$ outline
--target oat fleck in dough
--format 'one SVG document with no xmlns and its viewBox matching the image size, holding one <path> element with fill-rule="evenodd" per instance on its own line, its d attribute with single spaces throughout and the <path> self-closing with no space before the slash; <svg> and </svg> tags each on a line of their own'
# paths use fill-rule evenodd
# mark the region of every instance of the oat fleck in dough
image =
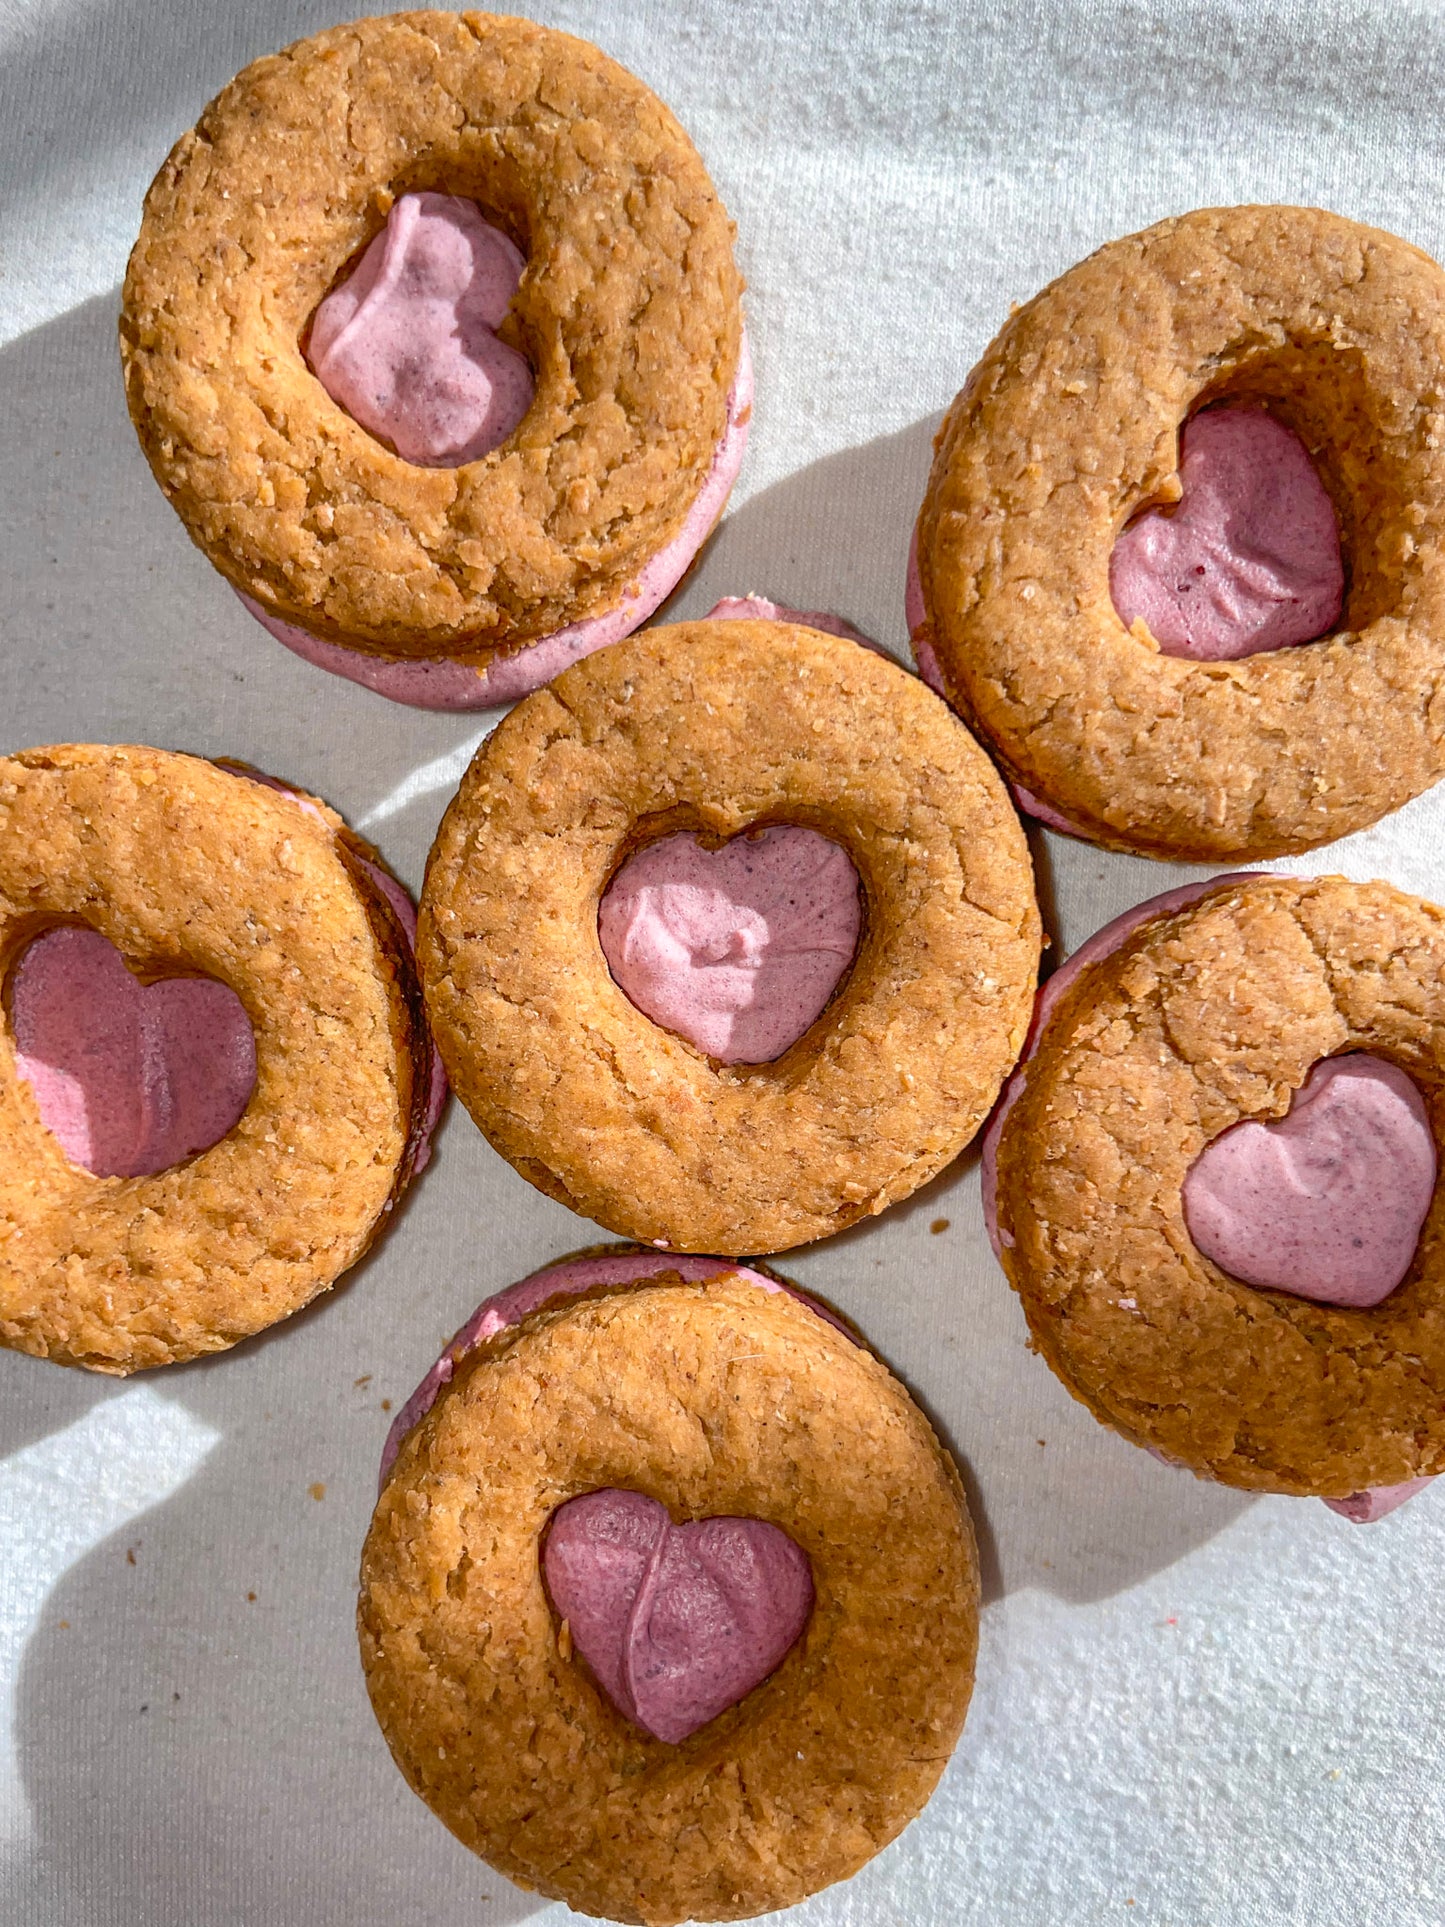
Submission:
<svg viewBox="0 0 1445 1927">
<path fill-rule="evenodd" d="M 1247 207 L 1196 211 L 1104 247 L 1048 287 L 1011 318 L 972 373 L 941 427 L 917 536 L 925 623 L 916 640 L 932 645 L 949 697 L 996 753 L 1007 775 L 1096 843 L 1153 856 L 1222 863 L 1308 849 L 1368 825 L 1436 782 L 1445 770 L 1445 284 L 1442 268 L 1404 240 L 1315 209 Z M 1178 500 L 1178 428 L 1194 409 L 1221 398 L 1263 404 L 1305 441 L 1336 510 L 1346 565 L 1346 601 L 1339 631 L 1318 641 L 1221 663 L 1160 654 L 1149 638 L 1126 630 L 1109 597 L 1109 560 L 1117 535 L 1141 507 Z"/>
<path fill-rule="evenodd" d="M 852 641 L 776 621 L 733 620 L 658 627 L 590 657 L 518 705 L 479 750 L 430 854 L 417 951 L 436 1040 L 458 1094 L 493 1144 L 542 1190 L 620 1234 L 689 1251 L 758 1254 L 818 1239 L 911 1194 L 960 1152 L 979 1127 L 1024 1042 L 1041 937 L 1028 847 L 1002 784 L 969 733 L 915 676 Z M 598 903 L 612 875 L 641 843 L 683 828 L 721 840 L 770 822 L 802 823 L 843 846 L 857 870 L 865 903 L 864 935 L 850 972 L 813 1026 L 773 1063 L 723 1066 L 643 1015 L 610 978 L 597 935 Z"/>
<path fill-rule="evenodd" d="M 1023 1301 L 1035 1345 L 1070 1390 L 1107 1425 L 1208 1477 L 1242 1489 L 1336 1498 L 1445 1472 L 1445 1200 L 1438 1188 L 1405 1280 L 1372 1310 L 1347 1309 L 1240 1283 L 1203 1256 L 1188 1233 L 1180 1188 L 1198 1153 L 1241 1118 L 1280 1118 L 1317 1060 L 1349 1051 L 1371 1052 L 1404 1069 L 1423 1097 L 1437 1145 L 1445 1138 L 1445 911 L 1379 882 L 1255 877 L 1228 882 L 1182 910 L 1152 919 L 1079 975 L 1052 1012 L 998 1143 L 997 1198 L 1002 1263 Z"/>
<path fill-rule="evenodd" d="M 247 66 L 179 142 L 152 185 L 124 287 L 120 339 L 131 415 L 156 476 L 193 538 L 224 576 L 272 616 L 390 658 L 452 657 L 478 663 L 616 606 L 645 563 L 679 531 L 723 436 L 742 329 L 731 226 L 698 155 L 674 117 L 647 88 L 588 43 L 520 19 L 430 11 L 367 19 L 319 34 Z M 516 432 L 484 458 L 456 469 L 414 467 L 373 438 L 332 401 L 306 365 L 300 343 L 318 303 L 383 225 L 396 196 L 424 189 L 472 198 L 527 256 L 527 269 L 498 336 L 532 363 L 536 398 Z"/>
<path fill-rule="evenodd" d="M 257 1078 L 249 1105 L 233 1128 L 207 1151 L 148 1177 L 99 1177 L 71 1163 L 42 1122 L 34 1090 L 18 1072 L 12 1027 L 0 1022 L 0 1344 L 116 1375 L 221 1350 L 291 1314 L 351 1266 L 381 1230 L 426 1141 L 430 1055 L 406 933 L 367 866 L 376 854 L 350 837 L 337 815 L 312 798 L 297 801 L 199 758 L 133 746 L 61 746 L 0 758 L 0 979 L 41 930 L 73 921 L 97 930 L 137 967 L 202 973 L 232 987 L 255 1031 Z"/>
<path fill-rule="evenodd" d="M 973 1538 L 956 1470 L 908 1393 L 880 1361 L 795 1299 L 734 1278 L 688 1286 L 671 1276 L 538 1311 L 472 1353 L 406 1442 L 380 1498 L 363 1553 L 358 1630 L 371 1701 L 398 1764 L 415 1791 L 466 1845 L 520 1883 L 587 1913 L 657 1927 L 686 1920 L 732 1920 L 787 1906 L 853 1873 L 912 1820 L 930 1795 L 959 1735 L 971 1692 L 977 1640 L 978 1574 Z M 774 1522 L 809 1556 L 816 1596 L 809 1624 L 776 1673 L 678 1745 L 657 1741 L 618 1713 L 571 1650 L 544 1589 L 538 1547 L 549 1517 L 570 1497 L 605 1488 L 641 1491 L 666 1505 L 676 1522 L 729 1514 Z"/>
</svg>

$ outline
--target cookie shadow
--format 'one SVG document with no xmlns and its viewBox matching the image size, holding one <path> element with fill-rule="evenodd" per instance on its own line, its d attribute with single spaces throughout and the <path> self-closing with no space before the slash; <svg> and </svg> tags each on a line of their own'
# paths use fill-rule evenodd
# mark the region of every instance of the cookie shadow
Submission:
<svg viewBox="0 0 1445 1927">
<path fill-rule="evenodd" d="M 935 413 L 893 433 L 822 458 L 731 508 L 690 574 L 656 619 L 663 622 L 701 618 L 721 597 L 759 594 L 784 606 L 840 614 L 911 669 L 904 605 L 908 543 L 929 472 L 933 437 L 943 417 Z"/>
<path fill-rule="evenodd" d="M 5 705 L 0 751 L 74 741 L 129 742 L 245 761 L 318 793 L 382 845 L 388 863 L 415 891 L 437 823 L 476 742 L 496 716 L 407 710 L 303 662 L 268 637 L 191 542 L 151 475 L 127 413 L 117 342 L 119 289 L 92 299 L 0 348 L 0 418 L 6 423 L 6 515 L 0 522 L 0 578 L 5 584 Z"/>
<path fill-rule="evenodd" d="M 458 1250 L 470 1200 L 497 1181 L 492 1154 L 471 1127 L 415 1188 L 404 1239 L 388 1238 L 341 1287 L 300 1315 L 226 1354 L 108 1386 L 86 1406 L 94 1380 L 28 1359 L 0 1358 L 0 1375 L 40 1402 L 47 1382 L 76 1387 L 81 1416 L 35 1450 L 55 1456 L 67 1472 L 55 1502 L 106 1514 L 83 1475 L 95 1462 L 112 1490 L 150 1492 L 156 1499 L 82 1545 L 22 1627 L 12 1740 L 25 1809 L 24 1853 L 7 1865 L 0 1891 L 49 1927 L 91 1927 L 95 1921 L 204 1920 L 208 1927 L 282 1927 L 306 1918 L 372 1927 L 423 1919 L 440 1927 L 524 1920 L 547 1903 L 516 1888 L 457 1843 L 404 1784 L 370 1710 L 354 1627 L 359 1557 L 375 1497 L 379 1453 L 391 1416 L 469 1308 L 567 1243 L 546 1209 L 496 1233 L 483 1253 Z"/>
</svg>

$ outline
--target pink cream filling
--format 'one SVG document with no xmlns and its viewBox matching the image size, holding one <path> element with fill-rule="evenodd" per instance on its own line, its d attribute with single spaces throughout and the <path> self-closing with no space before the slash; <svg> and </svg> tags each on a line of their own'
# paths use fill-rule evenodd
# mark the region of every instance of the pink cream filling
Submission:
<svg viewBox="0 0 1445 1927">
<path fill-rule="evenodd" d="M 653 1021 L 680 1034 L 720 1063 L 763 1063 L 778 1057 L 817 1020 L 854 955 L 862 922 L 857 873 L 844 849 L 810 829 L 787 824 L 741 835 L 717 850 L 706 850 L 692 832 L 676 833 L 644 848 L 621 868 L 603 896 L 598 915 L 598 936 L 612 976 L 629 1000 Z"/>
<path fill-rule="evenodd" d="M 675 1031 L 722 1063 L 767 1062 L 777 1058 L 817 1020 L 856 950 L 862 915 L 856 873 L 842 848 L 805 827 L 781 826 L 737 838 L 717 852 L 708 851 L 688 832 L 663 839 L 640 852 L 615 876 L 599 908 L 599 938 L 612 975 L 628 999 L 658 1024 Z M 763 619 L 811 627 L 884 653 L 846 620 L 826 612 L 794 610 L 752 594 L 722 599 L 708 612 L 707 620 Z"/>
<path fill-rule="evenodd" d="M 1166 917 L 1193 904 L 1223 884 L 1235 883 L 1262 873 L 1258 871 L 1232 871 L 1227 875 L 1212 877 L 1205 883 L 1187 883 L 1125 911 L 1093 935 L 1072 954 L 1038 990 L 1033 1016 L 1021 1058 L 1008 1082 L 985 1132 L 981 1157 L 981 1190 L 983 1194 L 983 1216 L 994 1255 L 1002 1258 L 1004 1247 L 1014 1245 L 1011 1235 L 998 1224 L 998 1147 L 1011 1111 L 1023 1093 L 1029 1063 L 1038 1050 L 1038 1042 L 1060 999 L 1086 968 L 1115 953 L 1139 927 L 1157 917 Z M 1384 1151 L 1382 1165 L 1377 1130 L 1383 1117 L 1392 1140 L 1399 1138 L 1405 1150 L 1410 1170 L 1410 1192 L 1418 1203 L 1418 1178 L 1424 1157 L 1417 1132 L 1420 1121 L 1430 1131 L 1419 1096 L 1403 1071 L 1396 1073 L 1410 1088 L 1407 1093 L 1398 1090 L 1394 1080 L 1379 1081 L 1366 1072 L 1352 1071 L 1351 1080 L 1366 1097 L 1366 1135 L 1372 1140 L 1366 1160 L 1372 1169 L 1372 1180 L 1377 1188 L 1388 1174 L 1389 1149 Z M 1342 1499 L 1323 1499 L 1330 1511 L 1359 1524 L 1372 1524 L 1431 1484 L 1432 1477 L 1408 1479 L 1398 1486 L 1373 1486 L 1365 1491 L 1355 1491 Z M 1293 1218 L 1275 1249 L 1275 1256 L 1284 1253 L 1283 1260 L 1271 1266 L 1277 1276 L 1300 1276 L 1300 1257 L 1296 1236 L 1299 1218 Z M 1335 1066 L 1376 1066 L 1393 1071 L 1393 1066 L 1384 1066 L 1380 1059 L 1359 1054 L 1345 1058 L 1328 1058 L 1314 1068 L 1300 1089 L 1299 1096 L 1304 1096 L 1320 1072 Z M 1335 1138 L 1335 1145 L 1324 1150 L 1327 1159 L 1336 1150 L 1347 1148 L 1348 1137 L 1339 1130 L 1339 1116 L 1326 1113 L 1326 1136 Z M 1382 1214 L 1387 1223 L 1383 1245 L 1393 1252 L 1401 1241 L 1395 1208 L 1390 1206 Z M 1268 1216 L 1251 1227 L 1255 1254 L 1271 1240 L 1272 1223 Z M 1326 1299 L 1326 1303 L 1376 1303 L 1400 1281 L 1398 1276 L 1372 1299 Z M 1237 1256 L 1248 1258 L 1248 1230 L 1241 1221 Z M 1377 1284 L 1383 1273 L 1373 1250 L 1365 1267 Z M 1337 1246 L 1339 1229 L 1331 1211 L 1326 1243 Z M 1290 1205 L 1297 1210 L 1301 1201 L 1308 1213 L 1308 1204 L 1300 1195 L 1301 1187 L 1290 1187 L 1296 1191 Z M 1420 1226 L 1416 1226 L 1401 1273 L 1408 1267 Z M 1234 1125 L 1213 1143 L 1220 1146 L 1244 1125 Z M 1429 1153 L 1433 1196 L 1433 1168 L 1436 1154 L 1432 1136 Z M 1148 1447 L 1157 1459 L 1169 1465 L 1174 1462 L 1165 1454 Z M 1189 1180 L 1185 1178 L 1185 1213 L 1189 1219 Z M 1215 1262 L 1239 1278 L 1244 1273 L 1227 1266 L 1216 1256 Z M 1188 1174 L 1193 1176 L 1211 1147 L 1207 1147 Z M 1256 1190 L 1256 1176 L 1247 1173 L 1248 1190 Z M 1286 1283 L 1268 1280 L 1275 1289 L 1292 1289 Z M 1349 1254 L 1357 1254 L 1363 1247 L 1354 1247 L 1352 1232 Z M 1189 1227 L 1192 1238 L 1196 1231 L 1192 1219 Z M 1310 1175 L 1306 1169 L 1303 1185 L 1308 1185 Z M 1316 1290 L 1299 1296 L 1318 1297 Z M 1430 1195 L 1426 1195 L 1423 1208 L 1430 1206 Z M 1200 1244 L 1207 1257 L 1215 1255 Z M 1229 1201 L 1229 1189 L 1225 1188 L 1225 1202 Z M 1289 1122 L 1289 1118 L 1277 1120 L 1277 1124 Z M 1328 1093 L 1330 1081 L 1323 1081 Z M 1411 1121 L 1403 1124 L 1402 1114 Z M 1417 1115 L 1413 1106 L 1421 1106 Z M 1316 1097 L 1321 1085 L 1316 1085 Z"/>
<path fill-rule="evenodd" d="M 505 234 L 485 221 L 477 204 L 461 197 L 425 192 L 402 195 L 353 273 L 320 303 L 313 321 L 306 358 L 327 393 L 371 434 L 391 445 L 402 458 L 417 465 L 455 467 L 480 459 L 511 436 L 533 403 L 534 383 L 527 360 L 496 337 L 526 268 L 524 258 Z"/>
<path fill-rule="evenodd" d="M 552 1514 L 541 1558 L 548 1593 L 572 1640 L 619 1713 L 663 1742 L 677 1744 L 732 1706 L 775 1671 L 808 1624 L 814 1598 L 810 1564 L 805 1553 L 777 1526 L 757 1518 L 715 1517 L 676 1526 L 663 1504 L 641 1493 L 608 1488 L 575 1497 Z"/>
<path fill-rule="evenodd" d="M 1234 659 L 1319 638 L 1338 622 L 1343 600 L 1343 568 L 1333 507 L 1303 443 L 1290 429 L 1261 411 L 1220 406 L 1193 417 L 1181 432 L 1181 500 L 1171 511 L 1149 510 L 1121 533 L 1110 559 L 1110 586 L 1116 610 L 1127 626 L 1142 618 L 1163 653 L 1203 660 Z M 921 633 L 926 622 L 915 527 L 910 540 L 904 609 L 920 675 L 936 693 L 948 700 L 935 649 Z M 1054 830 L 1087 838 L 1092 834 L 1016 781 L 1009 785 L 1020 809 Z"/>
<path fill-rule="evenodd" d="M 1151 509 L 1132 522 L 1117 539 L 1110 561 L 1110 588 L 1116 610 L 1127 628 L 1141 619 L 1164 654 L 1207 661 L 1230 660 L 1315 640 L 1337 624 L 1343 601 L 1343 569 L 1334 509 L 1304 444 L 1291 429 L 1261 410 L 1222 406 L 1205 410 L 1185 423 L 1180 436 L 1180 500 L 1171 510 Z"/>
<path fill-rule="evenodd" d="M 526 645 L 481 669 L 448 658 L 398 660 L 377 656 L 271 615 L 250 597 L 237 590 L 244 605 L 274 638 L 305 660 L 402 704 L 441 711 L 481 710 L 514 701 L 550 681 L 578 660 L 631 634 L 657 610 L 681 581 L 723 510 L 740 470 L 747 442 L 753 401 L 753 373 L 747 334 L 743 333 L 735 377 L 728 397 L 726 425 L 701 488 L 677 534 L 647 562 L 615 608 Z M 388 437 L 397 440 L 397 409 L 405 410 L 405 396 L 399 384 L 392 404 Z M 453 204 L 450 196 L 407 197 Z M 314 353 L 323 310 L 319 310 L 311 344 Z M 327 300 L 337 302 L 352 284 L 347 282 Z M 374 250 L 388 243 L 389 229 L 371 245 Z M 336 337 L 345 351 L 348 338 L 341 330 Z M 473 454 L 458 454 L 456 461 L 476 459 Z"/>
<path fill-rule="evenodd" d="M 1355 1053 L 1316 1062 L 1281 1119 L 1241 1121 L 1208 1144 L 1187 1173 L 1183 1188 L 1186 1223 L 1196 1246 L 1225 1271 L 1251 1285 L 1300 1295 L 1324 1303 L 1370 1309 L 1394 1291 L 1409 1270 L 1434 1193 L 1438 1165 L 1434 1141 L 1421 1093 L 1403 1069 L 1368 1053 Z"/>
<path fill-rule="evenodd" d="M 780 605 L 753 593 L 743 597 L 725 597 L 707 613 L 706 620 L 768 620 L 808 627 L 852 641 L 879 654 L 886 654 L 879 645 L 843 618 L 823 611 L 799 610 Z"/>
<path fill-rule="evenodd" d="M 33 1089 L 42 1120 L 72 1162 L 100 1177 L 153 1176 L 219 1142 L 242 1117 L 256 1084 L 255 1035 L 236 991 L 214 979 L 179 974 L 143 984 L 104 934 L 85 925 L 64 925 L 45 931 L 22 952 L 10 980 L 10 1003 L 19 1074 Z M 413 1162 L 412 1175 L 425 1168 L 448 1088 L 439 1057 L 429 1044 L 430 1079 L 425 1130 Z M 415 947 L 416 911 L 399 883 L 379 866 L 357 856 L 397 915 L 409 946 Z M 323 822 L 310 800 L 261 772 L 227 770 L 272 789 Z"/>
<path fill-rule="evenodd" d="M 846 1326 L 827 1308 L 797 1287 L 783 1284 L 736 1261 L 696 1255 L 624 1250 L 566 1260 L 533 1274 L 486 1299 L 460 1329 L 394 1418 L 383 1448 L 378 1486 L 384 1486 L 406 1436 L 433 1406 L 460 1363 L 473 1349 L 552 1301 L 597 1289 L 628 1285 L 664 1272 L 674 1272 L 689 1284 L 732 1273 L 771 1294 L 788 1293 L 855 1343 Z"/>
<path fill-rule="evenodd" d="M 42 1121 L 71 1162 L 101 1177 L 149 1177 L 209 1148 L 230 1131 L 246 1109 L 256 1082 L 256 1041 L 243 1005 L 229 985 L 204 977 L 172 976 L 144 985 L 103 933 L 86 926 L 59 926 L 38 936 L 21 955 L 11 978 L 11 1017 L 17 1050 L 16 1068 L 34 1092 Z"/>
</svg>

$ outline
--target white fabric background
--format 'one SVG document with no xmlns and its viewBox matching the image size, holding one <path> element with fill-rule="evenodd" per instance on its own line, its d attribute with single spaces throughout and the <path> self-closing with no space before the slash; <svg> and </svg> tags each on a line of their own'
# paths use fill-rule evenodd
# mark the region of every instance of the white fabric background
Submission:
<svg viewBox="0 0 1445 1927">
<path fill-rule="evenodd" d="M 789 1271 L 851 1312 L 926 1401 L 968 1468 L 989 1590 L 976 1701 L 959 1753 L 926 1815 L 856 1881 L 797 1910 L 808 1926 L 1149 1923 L 1159 1927 L 1434 1927 L 1445 1915 L 1440 1723 L 1445 1706 L 1445 1493 L 1362 1530 L 1307 1502 L 1247 1499 L 1168 1471 L 1098 1428 L 1025 1349 L 1023 1322 L 981 1235 L 976 1159 L 970 1157 L 885 1219 L 788 1260 Z M 732 510 L 677 612 L 747 589 L 841 611 L 901 651 L 904 550 L 939 412 L 1013 301 L 1110 236 L 1197 204 L 1258 198 L 1322 203 L 1445 253 L 1440 196 L 1445 15 L 1426 1 L 868 0 L 791 7 L 762 0 L 566 0 L 537 14 L 596 39 L 657 88 L 693 132 L 738 223 L 760 386 L 753 442 Z M 527 1187 L 453 1108 L 435 1162 L 392 1238 L 326 1303 L 228 1357 L 123 1385 L 0 1355 L 0 1918 L 63 1927 L 441 1927 L 561 1917 L 474 1862 L 406 1791 L 368 1713 L 351 1632 L 354 1574 L 386 1418 L 479 1298 L 597 1233 Z M 117 289 L 145 185 L 173 139 L 242 62 L 338 17 L 322 0 L 0 0 L 0 744 L 126 739 L 243 757 L 319 790 L 376 837 L 411 884 L 482 721 L 403 711 L 302 665 L 262 635 L 192 548 L 153 484 L 126 421 L 113 342 Z M 1066 950 L 1119 909 L 1193 873 L 1036 838 L 1048 920 Z M 1445 792 L 1299 867 L 1378 875 L 1445 899 Z"/>
</svg>

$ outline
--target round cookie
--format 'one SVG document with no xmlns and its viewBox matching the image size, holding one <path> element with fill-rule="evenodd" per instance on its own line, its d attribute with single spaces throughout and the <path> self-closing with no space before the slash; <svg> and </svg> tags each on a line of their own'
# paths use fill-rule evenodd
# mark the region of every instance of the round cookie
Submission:
<svg viewBox="0 0 1445 1927">
<path fill-rule="evenodd" d="M 369 1692 L 394 1757 L 413 1788 L 464 1843 L 517 1881 L 590 1914 L 652 1924 L 740 1918 L 788 1905 L 857 1869 L 903 1828 L 927 1800 L 954 1746 L 972 1689 L 979 1586 L 972 1534 L 956 1471 L 909 1394 L 876 1358 L 788 1294 L 761 1290 L 736 1272 L 689 1285 L 672 1273 L 535 1310 L 472 1351 L 405 1442 L 380 1498 L 363 1553 L 359 1629 Z M 676 1527 L 703 1520 L 771 1526 L 807 1558 L 814 1597 L 804 1630 L 769 1677 L 679 1742 L 662 1741 L 617 1708 L 548 1595 L 557 1574 L 546 1543 L 567 1504 L 593 1494 L 640 1495 L 663 1506 Z"/>
<path fill-rule="evenodd" d="M 0 975 L 6 979 L 6 1023 L 0 1027 L 0 1343 L 55 1360 L 119 1374 L 219 1350 L 284 1318 L 334 1282 L 374 1240 L 426 1153 L 446 1089 L 426 1036 L 401 887 L 326 806 L 247 770 L 142 747 L 58 746 L 0 759 Z M 115 976 L 86 979 L 96 950 L 104 953 L 128 1003 L 202 987 L 216 1005 L 241 1008 L 240 1038 L 249 1055 L 223 1135 L 193 1156 L 164 1119 L 133 1142 L 132 1176 L 103 1175 L 66 1155 L 86 1142 L 64 1115 L 67 1072 L 44 1063 L 65 1023 L 90 1023 L 71 1068 L 107 1102 L 128 1079 L 164 1111 L 204 1069 L 204 1039 L 183 1037 L 173 1066 L 151 1061 L 175 1044 L 155 1022 L 118 1040 L 104 1012 L 84 1009 L 87 980 L 114 996 Z M 55 933 L 80 958 L 55 957 Z"/>
<path fill-rule="evenodd" d="M 481 747 L 437 834 L 422 898 L 418 952 L 433 1030 L 454 1087 L 494 1146 L 547 1194 L 624 1235 L 688 1251 L 768 1252 L 823 1237 L 910 1194 L 958 1154 L 984 1119 L 1024 1039 L 1041 936 L 1027 845 L 999 780 L 971 737 L 917 679 L 875 652 L 805 627 L 738 619 L 654 629 L 588 659 L 518 706 Z M 851 966 L 819 1018 L 773 1062 L 724 1064 L 642 1014 L 610 976 L 598 936 L 599 905 L 612 880 L 640 847 L 688 830 L 713 845 L 771 825 L 801 825 L 842 848 L 858 874 L 864 930 Z"/>
<path fill-rule="evenodd" d="M 200 548 L 269 625 L 298 632 L 291 644 L 401 699 L 439 707 L 484 705 L 519 693 L 493 665 L 540 641 L 551 649 L 539 675 L 567 660 L 580 624 L 641 622 L 681 574 L 722 506 L 745 439 L 749 394 L 731 226 L 696 151 L 672 115 L 642 84 L 587 43 L 519 18 L 420 11 L 368 19 L 327 31 L 247 66 L 180 141 L 152 185 L 124 287 L 120 339 L 131 415 L 157 478 Z M 490 451 L 451 467 L 408 461 L 351 416 L 313 373 L 303 348 L 317 310 L 409 195 L 425 205 L 460 196 L 526 267 L 496 329 L 497 353 L 529 364 L 535 392 L 519 423 Z M 677 567 L 651 602 L 638 592 L 667 555 Z"/>
<path fill-rule="evenodd" d="M 1321 1068 L 1348 1071 L 1376 1094 L 1400 1085 L 1421 1109 L 1430 1168 L 1445 1125 L 1445 912 L 1384 884 L 1248 875 L 1174 892 L 1099 935 L 1040 1013 L 1031 1054 L 1014 1078 L 985 1154 L 985 1193 L 1003 1266 L 1023 1302 L 1034 1344 L 1070 1390 L 1106 1424 L 1198 1474 L 1239 1488 L 1348 1500 L 1352 1517 L 1381 1516 L 1380 1489 L 1399 1489 L 1445 1470 L 1445 1421 L 1431 1387 L 1445 1367 L 1445 1206 L 1427 1178 L 1417 1209 L 1418 1240 L 1402 1281 L 1382 1297 L 1368 1275 L 1394 1232 L 1378 1118 L 1320 1104 Z M 1261 1228 L 1299 1212 L 1301 1189 L 1317 1195 L 1323 1236 L 1339 1234 L 1330 1196 L 1349 1186 L 1354 1158 L 1373 1192 L 1357 1203 L 1353 1242 L 1361 1280 L 1351 1302 L 1317 1302 L 1306 1263 L 1273 1275 L 1293 1282 L 1269 1289 L 1232 1277 L 1198 1247 L 1209 1222 L 1189 1206 L 1191 1184 L 1239 1129 L 1261 1141 L 1274 1122 L 1275 1145 L 1306 1154 L 1283 1182 L 1256 1161 L 1254 1198 L 1214 1177 L 1216 1197 L 1252 1213 Z"/>
<path fill-rule="evenodd" d="M 1101 248 L 1014 314 L 969 378 L 941 427 L 917 533 L 919 661 L 933 660 L 945 691 L 1044 819 L 1104 845 L 1154 856 L 1220 862 L 1305 850 L 1365 826 L 1439 780 L 1445 762 L 1445 561 L 1434 535 L 1445 512 L 1445 440 L 1439 432 L 1439 396 L 1445 392 L 1445 272 L 1404 240 L 1314 209 L 1245 207 L 1196 211 Z M 1121 530 L 1145 506 L 1178 501 L 1180 425 L 1224 400 L 1265 409 L 1301 438 L 1333 503 L 1345 559 L 1345 599 L 1338 629 L 1319 639 L 1220 662 L 1164 653 L 1141 623 L 1128 629 L 1110 597 L 1110 561 Z"/>
</svg>

